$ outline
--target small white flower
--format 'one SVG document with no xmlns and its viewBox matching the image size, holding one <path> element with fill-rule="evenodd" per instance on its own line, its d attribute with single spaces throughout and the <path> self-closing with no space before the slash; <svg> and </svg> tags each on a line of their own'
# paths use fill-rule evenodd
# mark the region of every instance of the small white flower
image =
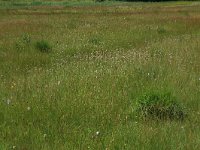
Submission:
<svg viewBox="0 0 200 150">
<path fill-rule="evenodd" d="M 7 99 L 7 103 L 8 105 L 12 102 L 11 101 L 10 99 Z"/>
<path fill-rule="evenodd" d="M 28 112 L 31 108 L 29 107 L 27 107 Z"/>
<path fill-rule="evenodd" d="M 46 138 L 47 134 L 44 134 L 43 137 Z"/>
<path fill-rule="evenodd" d="M 100 133 L 98 130 L 96 133 L 97 137 Z"/>
<path fill-rule="evenodd" d="M 58 85 L 60 85 L 60 83 L 62 82 L 58 81 Z"/>
<path fill-rule="evenodd" d="M 17 146 L 12 146 L 13 149 L 17 148 L 15 147 Z"/>
</svg>

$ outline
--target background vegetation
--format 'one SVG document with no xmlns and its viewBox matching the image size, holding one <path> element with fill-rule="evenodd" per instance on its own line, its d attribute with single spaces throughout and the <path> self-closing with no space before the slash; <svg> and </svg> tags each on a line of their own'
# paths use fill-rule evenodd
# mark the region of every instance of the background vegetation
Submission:
<svg viewBox="0 0 200 150">
<path fill-rule="evenodd" d="M 2 2 L 0 12 L 0 149 L 45 149 L 134 149 L 195 149 L 200 149 L 200 103 L 199 99 L 200 95 L 200 27 L 200 3 L 196 2 L 137 3 L 106 2 L 101 4 L 86 3 L 69 3 L 65 5 L 61 2 L 55 2 L 36 5 L 12 5 Z M 171 108 L 184 116 L 185 117 L 169 119 Z M 156 112 L 166 115 L 168 117 L 158 117 Z"/>
</svg>

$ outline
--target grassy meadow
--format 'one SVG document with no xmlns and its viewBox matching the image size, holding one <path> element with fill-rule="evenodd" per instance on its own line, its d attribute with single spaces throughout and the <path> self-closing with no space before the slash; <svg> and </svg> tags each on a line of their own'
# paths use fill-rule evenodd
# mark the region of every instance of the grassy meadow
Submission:
<svg viewBox="0 0 200 150">
<path fill-rule="evenodd" d="M 101 150 L 138 150 L 200 150 L 200 37 L 200 2 L 179 2 L 147 3 L 105 2 L 101 3 L 87 2 L 45 2 L 39 3 L 28 1 L 21 3 L 13 3 L 6 1 L 0 1 L 0 150 L 14 149 L 21 150 L 74 150 L 78 149 Z M 170 93 L 185 111 L 186 116 L 183 120 L 157 119 L 150 117 L 142 117 L 137 112 L 137 100 L 144 95 L 152 95 Z"/>
</svg>

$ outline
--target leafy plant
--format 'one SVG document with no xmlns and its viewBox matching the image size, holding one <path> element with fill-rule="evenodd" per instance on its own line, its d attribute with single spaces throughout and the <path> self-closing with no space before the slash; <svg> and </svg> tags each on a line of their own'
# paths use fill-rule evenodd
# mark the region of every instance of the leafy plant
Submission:
<svg viewBox="0 0 200 150">
<path fill-rule="evenodd" d="M 163 34 L 167 32 L 165 28 L 161 27 L 158 27 L 157 31 L 159 34 Z"/>
<path fill-rule="evenodd" d="M 183 107 L 179 104 L 174 96 L 170 93 L 158 93 L 160 92 L 154 93 L 154 92 L 152 93 L 144 94 L 144 95 L 140 97 L 137 101 L 137 112 L 143 117 L 149 117 L 157 119 L 162 119 L 179 120 L 183 120 L 185 116 L 185 113 Z"/>
<path fill-rule="evenodd" d="M 37 49 L 42 52 L 45 53 L 46 53 L 50 52 L 52 48 L 50 44 L 46 41 L 44 40 L 40 40 L 42 41 L 37 41 L 35 45 L 36 49 Z"/>
<path fill-rule="evenodd" d="M 104 2 L 106 0 L 95 0 L 95 2 Z"/>
</svg>

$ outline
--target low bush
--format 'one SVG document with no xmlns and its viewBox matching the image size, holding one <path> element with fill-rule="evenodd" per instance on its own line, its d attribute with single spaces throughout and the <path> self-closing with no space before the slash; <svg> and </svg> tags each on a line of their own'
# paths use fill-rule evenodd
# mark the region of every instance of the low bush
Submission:
<svg viewBox="0 0 200 150">
<path fill-rule="evenodd" d="M 96 2 L 103 2 L 107 0 L 105 0 L 93 0 Z"/>
<path fill-rule="evenodd" d="M 164 93 L 154 92 L 152 93 L 144 94 L 144 95 L 140 97 L 137 101 L 137 112 L 141 115 L 139 116 L 143 117 L 147 118 L 148 117 L 156 119 L 163 119 L 178 120 L 182 120 L 184 119 L 186 115 L 182 106 L 177 102 L 176 97 L 175 97 L 170 93 Z"/>
<path fill-rule="evenodd" d="M 161 27 L 160 26 L 157 30 L 158 33 L 161 34 L 166 33 L 167 32 L 165 28 Z"/>
<path fill-rule="evenodd" d="M 52 49 L 51 45 L 46 41 L 44 40 L 40 40 L 42 41 L 37 41 L 35 45 L 36 49 L 37 49 L 42 52 L 45 53 L 49 53 Z"/>
</svg>

